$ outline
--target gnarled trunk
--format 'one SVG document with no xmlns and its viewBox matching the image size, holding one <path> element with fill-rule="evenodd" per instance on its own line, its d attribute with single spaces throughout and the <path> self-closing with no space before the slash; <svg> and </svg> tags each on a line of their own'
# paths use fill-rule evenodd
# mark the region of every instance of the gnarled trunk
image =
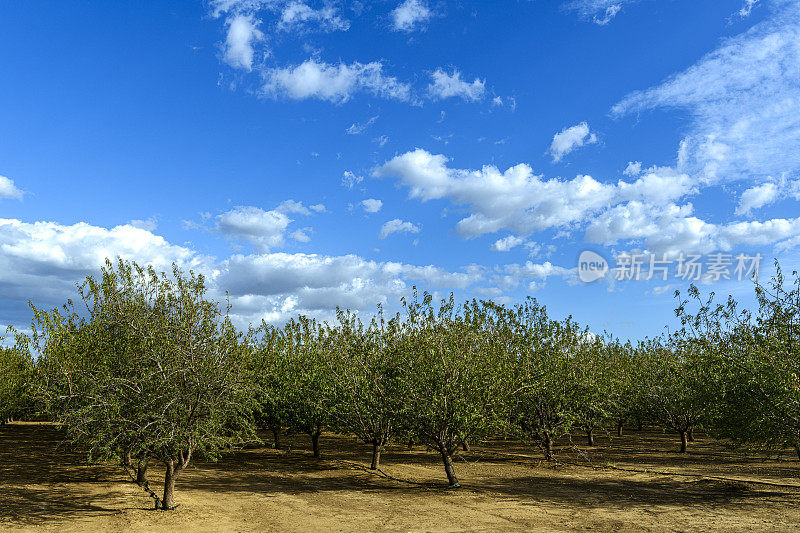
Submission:
<svg viewBox="0 0 800 533">
<path fill-rule="evenodd" d="M 373 443 L 373 447 L 372 458 L 370 469 L 375 470 L 379 468 L 380 462 L 380 458 L 382 450 L 382 444 L 377 443 Z"/>
<path fill-rule="evenodd" d="M 446 474 L 448 479 L 448 483 L 450 488 L 459 488 L 460 486 L 455 474 L 451 454 L 443 445 L 439 445 L 439 450 L 443 460 Z"/>
<path fill-rule="evenodd" d="M 693 429 L 694 428 L 689 428 L 687 432 L 687 438 L 688 442 L 694 442 Z"/>
<path fill-rule="evenodd" d="M 141 486 L 147 482 L 147 473 L 149 461 L 149 460 L 146 456 L 138 461 L 136 483 Z"/>
<path fill-rule="evenodd" d="M 274 426 L 270 428 L 273 434 L 274 440 L 274 449 L 279 450 L 281 449 L 280 434 L 280 428 Z"/>
<path fill-rule="evenodd" d="M 553 456 L 553 442 L 548 432 L 544 434 L 543 442 L 545 450 L 545 457 L 547 461 L 552 461 L 554 457 Z"/>
<path fill-rule="evenodd" d="M 587 438 L 587 445 L 590 446 L 594 446 L 594 438 L 593 431 L 592 429 L 588 429 L 586 430 Z"/>
<path fill-rule="evenodd" d="M 461 444 L 463 452 L 464 451 L 469 451 L 470 449 L 470 447 L 467 441 L 465 439 Z"/>
<path fill-rule="evenodd" d="M 623 428 L 624 422 L 623 420 L 619 420 L 617 423 L 617 435 L 618 437 L 622 437 L 623 435 Z"/>
<path fill-rule="evenodd" d="M 687 451 L 687 431 L 685 430 L 680 430 L 681 444 L 680 453 L 686 453 Z"/>
<path fill-rule="evenodd" d="M 171 510 L 175 506 L 174 499 L 175 477 L 176 479 L 175 465 L 174 461 L 165 461 L 166 471 L 165 476 L 163 497 L 161 503 L 162 510 Z"/>
<path fill-rule="evenodd" d="M 312 443 L 313 457 L 318 458 L 320 457 L 319 439 L 321 432 L 318 431 L 311 434 Z"/>
</svg>

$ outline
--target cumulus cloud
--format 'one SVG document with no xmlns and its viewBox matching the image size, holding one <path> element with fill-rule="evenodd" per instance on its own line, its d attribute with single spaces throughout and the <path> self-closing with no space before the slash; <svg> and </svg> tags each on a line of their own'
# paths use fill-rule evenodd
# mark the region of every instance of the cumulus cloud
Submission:
<svg viewBox="0 0 800 533">
<path fill-rule="evenodd" d="M 485 81 L 475 77 L 472 83 L 462 80 L 460 72 L 454 68 L 450 74 L 438 67 L 431 75 L 432 82 L 428 87 L 428 91 L 431 97 L 438 99 L 445 99 L 453 97 L 459 97 L 466 101 L 477 101 L 483 99 L 485 92 Z"/>
<path fill-rule="evenodd" d="M 45 309 L 55 307 L 76 296 L 75 283 L 97 273 L 106 258 L 121 257 L 154 266 L 157 270 L 169 271 L 172 263 L 205 275 L 208 282 L 211 296 L 221 300 L 229 293 L 233 317 L 239 327 L 265 320 L 279 324 L 299 312 L 322 318 L 330 318 L 336 305 L 356 310 L 373 310 L 375 305 L 409 294 L 412 284 L 428 290 L 444 289 L 451 290 L 467 289 L 483 279 L 486 269 L 471 265 L 453 273 L 435 266 L 370 261 L 355 255 L 331 256 L 312 254 L 269 253 L 233 256 L 217 261 L 184 246 L 177 246 L 147 230 L 125 225 L 108 229 L 83 223 L 64 225 L 53 222 L 28 223 L 10 219 L 0 219 L 0 307 L 6 322 L 22 327 L 30 321 L 29 299 Z"/>
<path fill-rule="evenodd" d="M 217 216 L 215 230 L 230 238 L 249 241 L 260 251 L 266 251 L 284 244 L 286 231 L 292 220 L 287 214 L 297 214 L 308 216 L 315 212 L 322 212 L 326 209 L 322 203 L 307 207 L 300 202 L 292 200 L 286 200 L 270 211 L 253 206 L 238 206 Z M 307 234 L 310 228 L 294 231 L 290 236 L 300 242 L 306 242 L 310 240 Z"/>
<path fill-rule="evenodd" d="M 380 211 L 383 205 L 382 201 L 378 199 L 373 199 L 372 198 L 363 200 L 360 204 L 364 210 L 369 213 L 376 213 Z"/>
<path fill-rule="evenodd" d="M 24 324 L 30 317 L 27 301 L 32 300 L 39 306 L 49 308 L 63 304 L 67 297 L 75 297 L 75 283 L 81 281 L 87 274 L 96 273 L 106 258 L 122 257 L 150 264 L 161 270 L 168 270 L 173 262 L 188 268 L 208 272 L 208 259 L 185 247 L 171 244 L 162 237 L 128 224 L 107 229 L 83 223 L 64 225 L 52 222 L 40 222 L 28 223 L 13 219 L 0 219 L 0 305 L 5 320 L 17 325 Z"/>
<path fill-rule="evenodd" d="M 554 162 L 559 162 L 563 157 L 579 147 L 597 142 L 597 138 L 595 134 L 591 132 L 587 123 L 583 122 L 579 124 L 565 129 L 554 135 L 550 148 L 550 152 Z"/>
<path fill-rule="evenodd" d="M 410 197 L 424 201 L 446 198 L 456 205 L 468 207 L 470 214 L 456 224 L 458 234 L 468 238 L 508 229 L 521 236 L 552 228 L 568 228 L 584 222 L 609 206 L 633 200 L 645 201 L 652 205 L 662 205 L 696 192 L 691 178 L 670 168 L 653 167 L 633 182 L 602 183 L 587 175 L 580 175 L 570 180 L 547 179 L 535 174 L 528 164 L 519 164 L 502 171 L 494 166 L 488 165 L 479 170 L 456 169 L 447 166 L 448 159 L 442 155 L 434 155 L 420 148 L 397 156 L 373 170 L 373 176 L 379 178 L 395 178 L 410 189 Z"/>
<path fill-rule="evenodd" d="M 0 175 L 0 199 L 6 198 L 10 198 L 21 199 L 23 195 L 23 191 L 22 191 L 16 187 L 13 180 L 7 177 Z"/>
<path fill-rule="evenodd" d="M 261 22 L 250 15 L 239 14 L 229 18 L 226 23 L 228 27 L 224 46 L 223 57 L 228 64 L 235 68 L 241 68 L 248 71 L 252 70 L 254 55 L 253 43 L 262 40 L 264 36 L 257 26 Z"/>
<path fill-rule="evenodd" d="M 619 116 L 658 108 L 684 110 L 692 119 L 691 128 L 680 146 L 679 163 L 681 170 L 701 177 L 711 183 L 723 180 L 758 179 L 800 171 L 800 63 L 797 59 L 800 46 L 800 3 L 780 1 L 773 4 L 772 16 L 738 36 L 726 40 L 716 49 L 685 70 L 672 76 L 658 86 L 630 94 L 612 108 L 612 113 Z"/>
<path fill-rule="evenodd" d="M 778 189 L 774 183 L 766 183 L 761 185 L 752 187 L 744 191 L 741 196 L 739 203 L 735 211 L 737 215 L 749 214 L 752 209 L 760 208 L 773 202 L 778 198 Z"/>
<path fill-rule="evenodd" d="M 693 215 L 692 204 L 681 205 L 671 204 L 657 211 L 640 202 L 633 201 L 626 204 L 617 206 L 599 215 L 588 227 L 585 235 L 586 241 L 601 244 L 615 244 L 621 241 L 644 244 L 650 252 L 674 255 L 681 253 L 709 253 L 717 251 L 730 251 L 739 246 L 749 246 L 777 244 L 800 235 L 800 218 L 716 224 L 707 222 Z"/>
<path fill-rule="evenodd" d="M 420 29 L 424 29 L 426 23 L 433 15 L 433 13 L 422 0 L 406 0 L 400 4 L 391 12 L 392 24 L 393 31 L 400 31 L 409 32 Z"/>
<path fill-rule="evenodd" d="M 263 93 L 269 96 L 283 96 L 298 100 L 313 98 L 338 103 L 345 103 L 359 93 L 365 93 L 382 98 L 403 101 L 411 101 L 411 88 L 408 84 L 398 81 L 395 77 L 384 75 L 382 63 L 374 62 L 364 64 L 360 62 L 331 64 L 314 59 L 309 59 L 299 65 L 265 70 L 263 74 L 264 78 Z"/>
<path fill-rule="evenodd" d="M 384 239 L 395 233 L 419 233 L 420 227 L 410 222 L 399 219 L 393 219 L 383 224 L 379 233 L 379 238 Z"/>
<path fill-rule="evenodd" d="M 259 247 L 259 249 L 265 250 L 282 245 L 284 241 L 284 234 L 291 220 L 285 213 L 275 210 L 266 211 L 260 208 L 252 206 L 240 206 L 217 216 L 217 230 L 225 235 L 250 241 Z"/>
<path fill-rule="evenodd" d="M 510 235 L 506 237 L 499 239 L 491 246 L 492 250 L 500 252 L 507 252 L 515 247 L 520 245 L 524 243 L 524 239 L 518 237 L 513 235 Z"/>
</svg>

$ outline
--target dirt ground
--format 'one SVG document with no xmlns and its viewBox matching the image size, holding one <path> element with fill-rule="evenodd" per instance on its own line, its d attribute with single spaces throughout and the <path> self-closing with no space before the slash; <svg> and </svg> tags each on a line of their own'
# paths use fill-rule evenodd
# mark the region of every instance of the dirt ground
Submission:
<svg viewBox="0 0 800 533">
<path fill-rule="evenodd" d="M 788 455 L 778 461 L 743 456 L 700 434 L 686 455 L 677 454 L 677 436 L 652 430 L 630 431 L 622 438 L 598 436 L 595 447 L 586 447 L 576 435 L 576 447 L 560 449 L 561 466 L 543 464 L 536 449 L 517 443 L 494 441 L 477 445 L 455 462 L 463 489 L 446 490 L 439 456 L 418 446 L 410 452 L 403 446 L 391 446 L 383 456 L 382 474 L 367 470 L 370 448 L 346 437 L 323 436 L 321 460 L 311 458 L 309 442 L 299 436 L 287 440 L 290 450 L 255 448 L 228 454 L 219 463 L 196 463 L 179 477 L 175 495 L 180 507 L 172 512 L 152 511 L 152 500 L 116 465 L 87 465 L 81 455 L 62 444 L 62 435 L 50 424 L 16 423 L 0 427 L 0 530 L 89 531 L 356 531 L 665 531 L 797 531 L 800 526 L 800 462 Z M 160 482 L 161 470 L 154 465 L 149 479 Z"/>
</svg>

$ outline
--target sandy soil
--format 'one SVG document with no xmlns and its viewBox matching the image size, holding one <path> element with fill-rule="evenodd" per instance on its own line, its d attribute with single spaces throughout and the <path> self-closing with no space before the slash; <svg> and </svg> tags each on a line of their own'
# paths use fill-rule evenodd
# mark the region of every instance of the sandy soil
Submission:
<svg viewBox="0 0 800 533">
<path fill-rule="evenodd" d="M 383 475 L 366 470 L 370 449 L 346 437 L 328 436 L 322 438 L 323 459 L 312 459 L 306 438 L 290 438 L 291 450 L 255 448 L 229 454 L 217 463 L 196 463 L 179 477 L 175 495 L 180 507 L 172 512 L 153 511 L 151 499 L 127 478 L 123 468 L 113 465 L 85 465 L 82 455 L 61 444 L 62 435 L 48 424 L 18 423 L 0 427 L 0 530 L 89 531 L 366 531 L 589 531 L 797 531 L 800 527 L 800 464 L 791 455 L 775 461 L 731 452 L 715 441 L 699 436 L 687 455 L 678 455 L 676 437 L 659 431 L 631 431 L 622 438 L 597 437 L 596 447 L 585 447 L 576 435 L 576 446 L 559 451 L 563 464 L 555 467 L 542 462 L 536 449 L 516 443 L 494 441 L 477 445 L 455 463 L 463 489 L 446 490 L 438 455 L 419 447 L 409 452 L 402 446 L 393 446 L 383 455 Z M 160 481 L 161 469 L 151 466 L 150 480 Z"/>
</svg>

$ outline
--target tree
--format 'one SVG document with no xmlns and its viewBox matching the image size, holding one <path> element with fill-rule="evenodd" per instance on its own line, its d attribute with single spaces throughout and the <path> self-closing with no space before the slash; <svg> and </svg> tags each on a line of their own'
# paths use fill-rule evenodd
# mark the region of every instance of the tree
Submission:
<svg viewBox="0 0 800 533">
<path fill-rule="evenodd" d="M 507 331 L 506 358 L 512 371 L 507 381 L 507 399 L 510 425 L 525 438 L 532 438 L 542 449 L 547 460 L 554 460 L 553 448 L 557 440 L 568 435 L 578 420 L 577 410 L 580 400 L 577 387 L 579 376 L 575 358 L 587 333 L 569 318 L 561 322 L 550 319 L 545 308 L 532 298 L 523 303 L 506 310 L 500 309 L 503 330 Z"/>
<path fill-rule="evenodd" d="M 59 421 L 65 426 L 74 441 L 88 446 L 90 457 L 109 458 L 124 450 L 136 457 L 145 457 L 162 462 L 166 469 L 163 497 L 155 503 L 165 510 L 174 508 L 175 479 L 198 453 L 214 459 L 220 450 L 239 443 L 251 435 L 248 423 L 249 392 L 242 374 L 243 353 L 239 335 L 217 303 L 207 299 L 204 278 L 191 272 L 187 274 L 174 265 L 171 276 L 120 259 L 115 266 L 108 260 L 98 280 L 90 276 L 80 287 L 81 297 L 87 307 L 89 318 L 85 319 L 76 312 L 71 301 L 64 306 L 64 312 L 34 310 L 33 337 L 44 360 L 42 367 L 46 372 L 43 391 Z"/>
<path fill-rule="evenodd" d="M 282 397 L 288 412 L 288 424 L 290 428 L 303 432 L 310 436 L 313 456 L 318 459 L 321 455 L 319 440 L 324 429 L 331 421 L 331 412 L 332 384 L 329 370 L 324 361 L 328 347 L 321 333 L 321 326 L 314 320 L 301 316 L 289 321 L 284 328 L 284 349 L 280 352 L 277 371 L 282 377 L 285 388 Z"/>
<path fill-rule="evenodd" d="M 732 296 L 723 304 L 715 304 L 713 292 L 703 301 L 698 289 L 692 285 L 685 300 L 680 298 L 676 314 L 682 319 L 684 340 L 700 355 L 707 371 L 707 401 L 714 407 L 709 428 L 717 437 L 728 438 L 736 445 L 768 452 L 782 451 L 787 447 L 794 448 L 800 459 L 800 276 L 794 271 L 792 280 L 786 280 L 776 260 L 776 274 L 766 284 L 754 283 L 758 308 L 754 311 L 741 308 Z M 697 309 L 692 313 L 689 308 L 693 301 Z"/>
<path fill-rule="evenodd" d="M 337 427 L 352 433 L 365 443 L 372 445 L 371 469 L 379 469 L 381 453 L 396 429 L 396 421 L 399 408 L 398 398 L 401 368 L 386 347 L 397 338 L 398 328 L 397 318 L 385 323 L 382 314 L 366 327 L 353 313 L 337 310 L 338 325 L 325 328 L 327 352 L 326 359 L 333 385 L 332 390 L 333 394 L 331 415 Z"/>
<path fill-rule="evenodd" d="M 640 348 L 650 356 L 647 378 L 643 383 L 651 416 L 662 425 L 677 432 L 681 440 L 680 453 L 686 453 L 688 438 L 691 431 L 703 421 L 710 407 L 705 392 L 706 375 L 694 349 L 674 336 L 663 340 L 657 339 L 643 342 Z"/>
<path fill-rule="evenodd" d="M 0 424 L 4 424 L 8 421 L 33 413 L 36 409 L 32 392 L 32 377 L 34 369 L 34 364 L 27 345 L 26 338 L 11 330 L 15 338 L 15 344 L 9 347 L 0 346 Z"/>
<path fill-rule="evenodd" d="M 390 356 L 402 365 L 400 398 L 402 403 L 399 417 L 404 428 L 440 453 L 450 488 L 460 487 L 453 466 L 453 458 L 463 443 L 487 433 L 499 425 L 502 392 L 496 347 L 492 336 L 484 329 L 490 326 L 484 306 L 475 302 L 456 308 L 452 295 L 449 300 L 443 301 L 437 310 L 431 305 L 432 296 L 426 293 L 421 303 L 417 301 L 416 292 L 411 300 L 402 300 L 407 317 L 390 348 L 394 353 Z"/>
</svg>

